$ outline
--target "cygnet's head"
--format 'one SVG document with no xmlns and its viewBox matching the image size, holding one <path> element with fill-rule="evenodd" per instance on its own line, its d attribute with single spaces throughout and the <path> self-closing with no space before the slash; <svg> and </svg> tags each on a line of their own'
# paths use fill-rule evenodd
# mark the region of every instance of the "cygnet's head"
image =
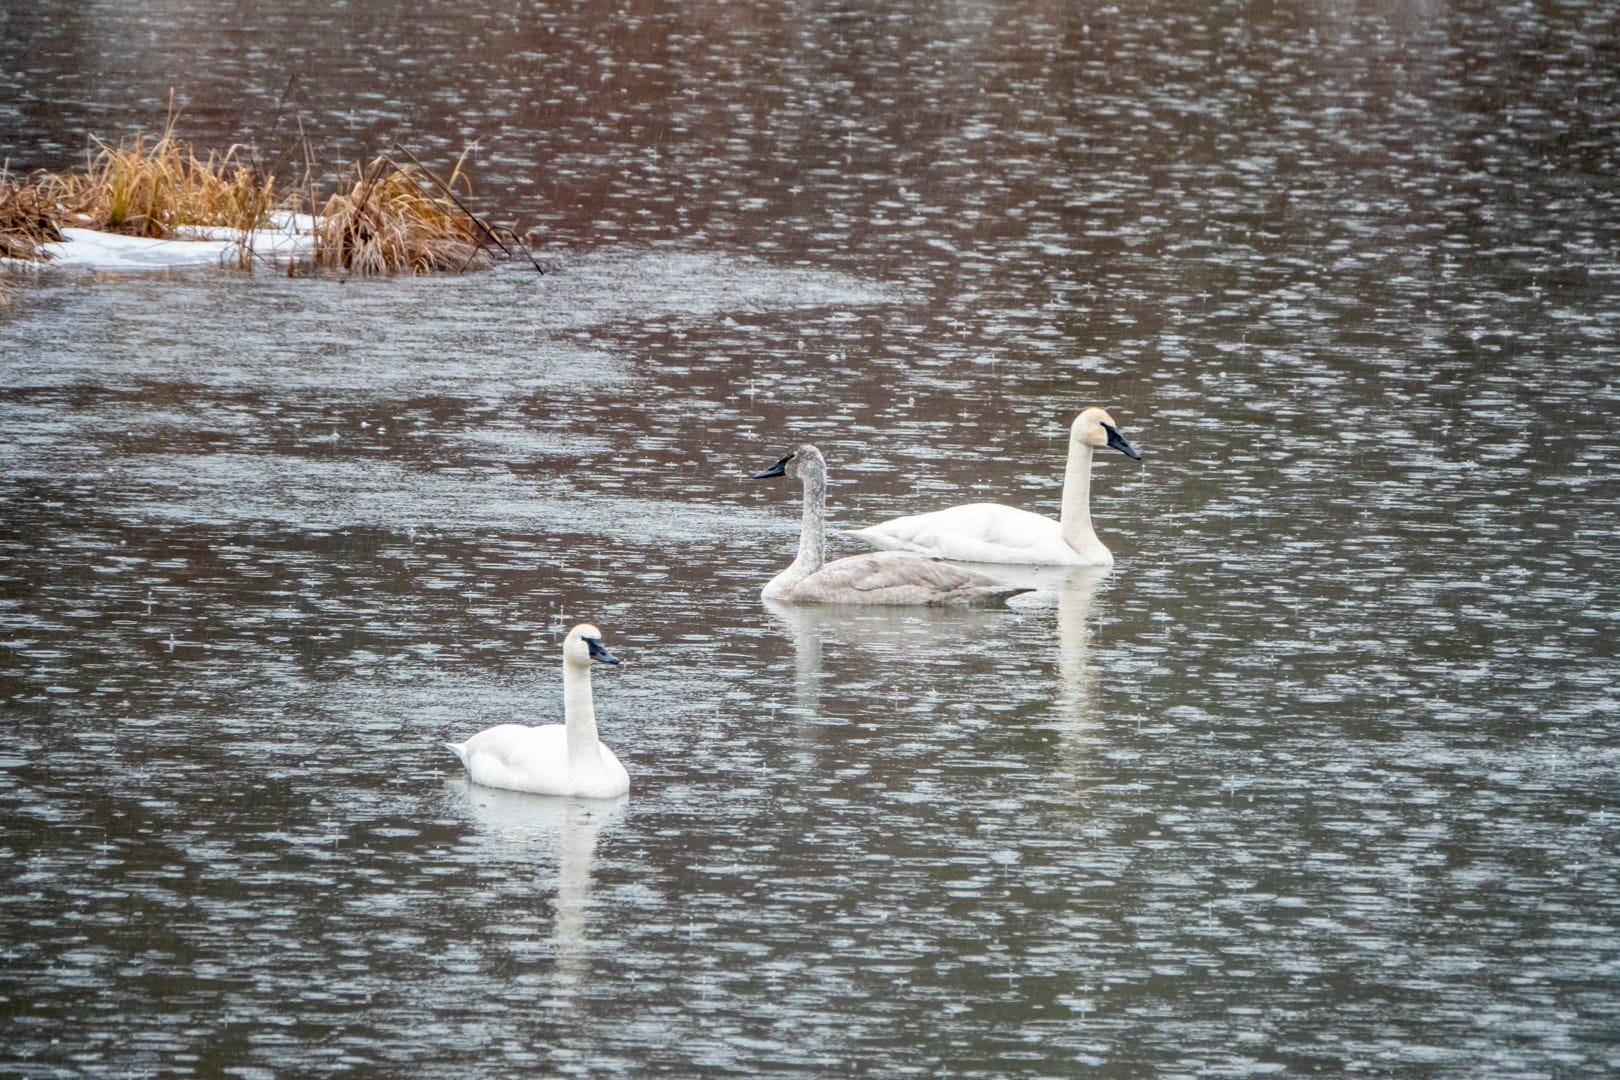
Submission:
<svg viewBox="0 0 1620 1080">
<path fill-rule="evenodd" d="M 1112 448 L 1133 459 L 1140 460 L 1141 454 L 1120 432 L 1113 418 L 1103 408 L 1091 407 L 1080 413 L 1075 419 L 1071 427 L 1071 440 L 1080 442 L 1095 449 Z"/>
<path fill-rule="evenodd" d="M 813 444 L 802 444 L 768 468 L 752 475 L 753 479 L 760 479 L 781 476 L 793 478 L 810 475 L 825 475 L 825 461 L 820 452 Z"/>
<path fill-rule="evenodd" d="M 574 627 L 568 634 L 563 646 L 563 651 L 565 662 L 587 667 L 594 661 L 616 665 L 621 662 L 603 643 L 601 633 L 595 626 L 588 624 L 581 624 Z"/>
</svg>

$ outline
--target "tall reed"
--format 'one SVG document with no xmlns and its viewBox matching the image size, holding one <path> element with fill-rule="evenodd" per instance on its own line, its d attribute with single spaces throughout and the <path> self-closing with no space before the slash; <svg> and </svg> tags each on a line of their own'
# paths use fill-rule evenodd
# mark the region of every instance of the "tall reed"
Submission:
<svg viewBox="0 0 1620 1080">
<path fill-rule="evenodd" d="M 328 197 L 319 213 L 315 229 L 317 265 L 365 274 L 402 272 L 461 271 L 488 263 L 476 220 L 444 197 L 435 195 L 423 170 L 413 165 L 398 165 L 383 156 L 363 165 L 357 163 L 347 174 L 347 188 Z M 448 183 L 467 182 L 460 162 Z"/>
<path fill-rule="evenodd" d="M 63 239 L 57 223 L 59 216 L 55 207 L 31 179 L 19 179 L 0 165 L 0 258 L 30 261 L 41 257 L 42 244 Z"/>
<path fill-rule="evenodd" d="M 186 227 L 222 227 L 244 232 L 264 226 L 280 203 L 275 178 L 253 161 L 251 149 L 240 144 L 200 159 L 191 146 L 173 135 L 172 127 L 152 143 L 142 135 L 114 147 L 98 141 L 82 173 L 49 173 L 40 185 L 44 193 L 84 227 L 156 239 L 171 238 Z"/>
</svg>

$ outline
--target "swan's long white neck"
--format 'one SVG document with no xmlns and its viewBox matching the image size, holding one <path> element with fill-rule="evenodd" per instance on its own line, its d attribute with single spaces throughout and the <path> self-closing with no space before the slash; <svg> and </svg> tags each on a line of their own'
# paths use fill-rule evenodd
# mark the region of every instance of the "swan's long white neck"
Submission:
<svg viewBox="0 0 1620 1080">
<path fill-rule="evenodd" d="M 1095 554 L 1099 548 L 1105 557 L 1108 553 L 1095 533 L 1090 514 L 1089 495 L 1093 453 L 1092 447 L 1078 438 L 1071 437 L 1064 478 L 1060 519 L 1060 532 L 1063 540 L 1078 553 L 1083 556 Z"/>
<path fill-rule="evenodd" d="M 589 662 L 582 664 L 565 658 L 563 663 L 564 705 L 567 750 L 570 769 L 597 768 L 600 762 L 599 739 L 594 713 Z"/>
<path fill-rule="evenodd" d="M 824 468 L 813 467 L 809 462 L 802 462 L 799 470 L 803 488 L 803 512 L 801 532 L 797 554 L 792 564 L 770 581 L 762 592 L 762 596 L 767 599 L 779 597 L 801 581 L 820 570 L 825 562 L 825 504 L 827 480 Z"/>
</svg>

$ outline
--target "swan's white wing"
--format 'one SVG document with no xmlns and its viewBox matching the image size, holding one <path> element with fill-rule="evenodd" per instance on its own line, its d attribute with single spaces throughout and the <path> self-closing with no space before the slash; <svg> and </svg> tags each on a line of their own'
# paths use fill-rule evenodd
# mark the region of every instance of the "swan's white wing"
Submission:
<svg viewBox="0 0 1620 1080">
<path fill-rule="evenodd" d="M 882 549 L 911 552 L 970 562 L 1061 565 L 1075 565 L 1081 560 L 1063 539 L 1058 521 L 1002 504 L 981 503 L 961 505 L 934 512 L 897 518 L 849 534 Z"/>
<path fill-rule="evenodd" d="M 560 795 L 568 793 L 569 775 L 565 726 L 557 724 L 535 727 L 505 723 L 480 732 L 465 742 L 463 757 L 470 779 L 480 785 L 541 794 Z"/>
</svg>

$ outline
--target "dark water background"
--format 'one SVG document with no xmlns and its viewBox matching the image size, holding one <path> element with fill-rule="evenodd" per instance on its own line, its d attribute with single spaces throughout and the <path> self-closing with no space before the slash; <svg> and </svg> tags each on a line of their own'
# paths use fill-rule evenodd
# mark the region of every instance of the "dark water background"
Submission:
<svg viewBox="0 0 1620 1080">
<path fill-rule="evenodd" d="M 15 171 L 77 164 L 89 140 L 158 129 L 175 86 L 185 135 L 205 147 L 252 139 L 271 161 L 303 131 L 323 164 L 402 145 L 445 165 L 470 141 L 479 210 L 533 230 L 554 270 L 365 282 L 212 271 L 126 276 L 51 271 L 18 279 L 0 327 L 0 1067 L 13 1075 L 1196 1075 L 1610 1076 L 1620 1069 L 1620 737 L 1616 737 L 1620 543 L 1620 18 L 1610 4 L 348 4 L 44 3 L 0 7 L 0 153 Z M 1067 419 L 1087 404 L 1105 404 L 1145 456 L 1098 461 L 1093 512 L 1119 566 L 1059 579 L 1020 612 L 843 614 L 766 609 L 756 596 L 796 539 L 794 491 L 744 477 L 803 439 L 823 447 L 838 526 L 986 498 L 1056 514 Z M 561 634 L 589 618 L 627 663 L 596 678 L 600 726 L 634 777 L 628 800 L 600 808 L 468 788 L 441 742 L 500 720 L 559 717 Z"/>
</svg>

